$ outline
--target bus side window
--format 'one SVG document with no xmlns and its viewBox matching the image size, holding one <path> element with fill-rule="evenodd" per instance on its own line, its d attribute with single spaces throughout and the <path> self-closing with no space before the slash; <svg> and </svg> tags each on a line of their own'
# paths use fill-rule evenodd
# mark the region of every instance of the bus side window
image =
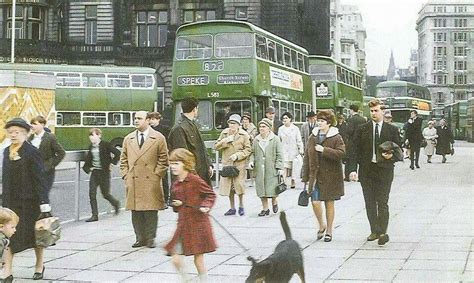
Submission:
<svg viewBox="0 0 474 283">
<path fill-rule="evenodd" d="M 290 49 L 286 47 L 284 47 L 284 56 L 285 66 L 290 67 L 291 67 L 291 60 Z"/>
<path fill-rule="evenodd" d="M 291 50 L 291 67 L 296 70 L 297 70 L 297 52 L 295 50 Z"/>
<path fill-rule="evenodd" d="M 266 38 L 262 36 L 258 35 L 256 35 L 256 52 L 257 56 L 263 59 L 268 59 L 267 56 L 268 52 L 267 51 Z"/>
<path fill-rule="evenodd" d="M 283 65 L 284 65 L 283 48 L 283 46 L 282 45 L 277 43 L 276 48 L 277 63 Z"/>
<path fill-rule="evenodd" d="M 296 55 L 298 56 L 297 61 L 298 59 L 298 70 L 303 71 L 304 71 L 304 65 L 303 54 L 299 53 Z"/>
<path fill-rule="evenodd" d="M 276 50 L 275 42 L 270 40 L 268 40 L 268 56 L 270 61 L 275 62 L 276 62 Z"/>
</svg>

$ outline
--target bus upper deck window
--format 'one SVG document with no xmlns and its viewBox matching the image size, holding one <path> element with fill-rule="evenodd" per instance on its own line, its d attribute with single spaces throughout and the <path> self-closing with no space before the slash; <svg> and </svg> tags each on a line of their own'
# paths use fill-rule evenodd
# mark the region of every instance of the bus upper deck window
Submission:
<svg viewBox="0 0 474 283">
<path fill-rule="evenodd" d="M 291 50 L 291 66 L 293 69 L 297 69 L 297 52 L 295 50 Z"/>
<path fill-rule="evenodd" d="M 304 71 L 304 65 L 303 54 L 299 53 L 297 54 L 298 66 L 298 70 L 303 71 Z"/>
<path fill-rule="evenodd" d="M 276 62 L 276 49 L 275 42 L 270 40 L 268 40 L 268 59 L 273 62 Z"/>
<path fill-rule="evenodd" d="M 80 87 L 81 83 L 80 74 L 74 73 L 57 73 L 56 78 L 56 86 L 61 87 Z"/>
<path fill-rule="evenodd" d="M 82 85 L 85 87 L 89 87 L 100 88 L 105 87 L 105 74 L 100 74 L 84 73 L 82 76 Z"/>
<path fill-rule="evenodd" d="M 107 75 L 107 86 L 113 88 L 129 88 L 130 86 L 130 80 L 129 75 Z"/>
<path fill-rule="evenodd" d="M 283 51 L 283 47 L 282 45 L 277 43 L 276 48 L 277 63 L 283 65 L 284 65 Z"/>
<path fill-rule="evenodd" d="M 215 56 L 219 58 L 237 58 L 252 57 L 253 53 L 253 49 L 252 34 L 248 33 L 226 33 L 224 34 L 217 34 L 215 37 Z"/>
<path fill-rule="evenodd" d="M 181 36 L 177 38 L 176 58 L 177 60 L 196 59 L 209 59 L 212 54 L 212 35 L 198 35 L 196 36 Z"/>
<path fill-rule="evenodd" d="M 290 67 L 291 67 L 291 60 L 290 49 L 286 47 L 284 47 L 284 56 L 285 66 Z"/>
<path fill-rule="evenodd" d="M 256 35 L 256 52 L 257 56 L 263 59 L 268 59 L 268 55 L 266 42 L 266 38 L 262 36 L 258 35 Z"/>
<path fill-rule="evenodd" d="M 152 88 L 153 86 L 153 76 L 151 75 L 132 75 L 132 87 L 137 88 Z"/>
</svg>

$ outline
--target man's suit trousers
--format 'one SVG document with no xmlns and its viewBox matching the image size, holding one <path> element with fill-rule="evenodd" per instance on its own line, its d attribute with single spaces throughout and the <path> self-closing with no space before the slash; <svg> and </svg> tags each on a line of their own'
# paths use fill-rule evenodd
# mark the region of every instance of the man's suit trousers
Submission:
<svg viewBox="0 0 474 283">
<path fill-rule="evenodd" d="M 132 223 L 136 236 L 136 240 L 145 243 L 150 240 L 154 240 L 156 236 L 156 233 L 158 221 L 158 211 L 154 210 L 142 211 L 132 210 Z"/>
</svg>

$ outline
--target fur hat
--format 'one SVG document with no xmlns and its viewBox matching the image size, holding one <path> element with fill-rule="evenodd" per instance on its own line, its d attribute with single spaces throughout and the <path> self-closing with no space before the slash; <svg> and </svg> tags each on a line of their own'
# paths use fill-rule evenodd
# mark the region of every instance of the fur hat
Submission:
<svg viewBox="0 0 474 283">
<path fill-rule="evenodd" d="M 275 108 L 273 107 L 267 107 L 265 111 L 265 113 L 275 113 Z"/>
<path fill-rule="evenodd" d="M 240 125 L 241 123 L 241 116 L 238 114 L 234 114 L 230 115 L 230 116 L 227 121 L 228 123 L 230 122 L 234 122 Z"/>
<path fill-rule="evenodd" d="M 273 121 L 267 118 L 263 118 L 259 123 L 258 125 L 263 124 L 271 129 L 273 128 Z"/>
<path fill-rule="evenodd" d="M 17 126 L 25 129 L 28 131 L 30 131 L 31 127 L 26 121 L 21 118 L 14 118 L 7 122 L 4 128 L 7 129 L 12 126 Z"/>
</svg>

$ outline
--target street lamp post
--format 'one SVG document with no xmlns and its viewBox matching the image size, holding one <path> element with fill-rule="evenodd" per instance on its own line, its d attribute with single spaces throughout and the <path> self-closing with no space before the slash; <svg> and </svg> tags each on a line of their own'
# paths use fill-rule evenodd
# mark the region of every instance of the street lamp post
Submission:
<svg viewBox="0 0 474 283">
<path fill-rule="evenodd" d="M 16 13 L 16 0 L 13 0 L 12 3 L 12 24 L 11 43 L 11 58 L 10 63 L 14 63 L 15 61 L 15 39 L 16 27 L 15 28 L 16 21 L 16 17 L 15 19 Z"/>
</svg>

